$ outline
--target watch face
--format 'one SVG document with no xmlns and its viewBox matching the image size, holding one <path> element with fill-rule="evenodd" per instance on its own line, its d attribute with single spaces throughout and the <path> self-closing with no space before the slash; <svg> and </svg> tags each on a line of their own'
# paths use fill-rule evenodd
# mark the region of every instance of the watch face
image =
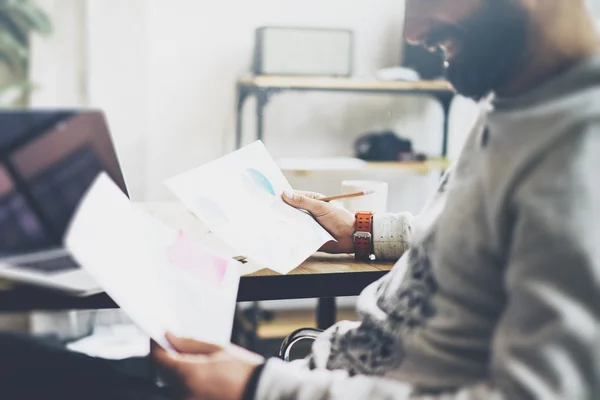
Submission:
<svg viewBox="0 0 600 400">
<path fill-rule="evenodd" d="M 355 232 L 354 237 L 357 238 L 371 238 L 371 233 L 367 232 L 357 231 L 359 232 Z"/>
</svg>

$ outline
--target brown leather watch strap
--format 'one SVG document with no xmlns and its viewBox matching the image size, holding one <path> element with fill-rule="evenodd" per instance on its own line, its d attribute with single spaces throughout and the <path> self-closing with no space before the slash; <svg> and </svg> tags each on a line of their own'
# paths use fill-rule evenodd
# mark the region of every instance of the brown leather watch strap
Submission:
<svg viewBox="0 0 600 400">
<path fill-rule="evenodd" d="M 372 234 L 373 216 L 373 212 L 357 212 L 355 225 L 356 229 L 354 236 L 355 258 L 358 260 L 369 260 L 373 252 Z"/>
</svg>

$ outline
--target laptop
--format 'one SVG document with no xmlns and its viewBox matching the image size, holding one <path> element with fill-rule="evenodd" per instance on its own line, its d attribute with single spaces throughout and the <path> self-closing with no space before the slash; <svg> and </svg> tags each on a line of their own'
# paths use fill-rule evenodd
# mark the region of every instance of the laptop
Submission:
<svg viewBox="0 0 600 400">
<path fill-rule="evenodd" d="M 100 291 L 98 285 L 86 272 L 81 269 L 63 246 L 64 235 L 82 197 L 100 172 L 105 171 L 124 192 L 128 195 L 123 177 L 103 112 L 86 110 L 0 110 L 0 279 L 35 285 L 81 295 Z"/>
</svg>

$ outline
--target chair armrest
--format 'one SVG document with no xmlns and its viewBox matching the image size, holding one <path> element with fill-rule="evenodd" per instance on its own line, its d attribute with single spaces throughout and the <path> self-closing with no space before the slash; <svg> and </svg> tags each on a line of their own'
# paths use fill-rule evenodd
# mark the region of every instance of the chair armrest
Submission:
<svg viewBox="0 0 600 400">
<path fill-rule="evenodd" d="M 279 357 L 285 361 L 290 361 L 290 354 L 294 346 L 299 342 L 305 340 L 309 340 L 314 341 L 323 331 L 318 329 L 312 328 L 302 328 L 293 332 L 288 336 L 284 339 L 281 345 L 279 353 Z"/>
</svg>

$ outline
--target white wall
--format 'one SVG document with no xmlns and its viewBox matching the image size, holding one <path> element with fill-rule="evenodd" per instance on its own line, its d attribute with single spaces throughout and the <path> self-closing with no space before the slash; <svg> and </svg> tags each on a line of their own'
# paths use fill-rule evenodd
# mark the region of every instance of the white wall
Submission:
<svg viewBox="0 0 600 400">
<path fill-rule="evenodd" d="M 163 179 L 233 150 L 235 78 L 249 69 L 255 28 L 262 25 L 330 26 L 354 29 L 356 38 L 355 69 L 358 76 L 368 76 L 381 67 L 396 65 L 399 59 L 404 4 L 397 0 L 309 0 L 302 2 L 271 0 L 209 2 L 205 0 L 68 0 L 42 0 L 53 13 L 58 31 L 52 41 L 36 40 L 36 67 L 33 77 L 42 85 L 36 99 L 36 105 L 69 105 L 73 96 L 62 99 L 62 85 L 73 86 L 74 75 L 68 67 L 59 77 L 57 63 L 67 63 L 70 58 L 53 56 L 52 49 L 74 49 L 77 35 L 71 33 L 79 26 L 70 16 L 78 13 L 87 17 L 80 36 L 86 39 L 85 52 L 71 54 L 86 72 L 87 82 L 73 92 L 83 93 L 82 104 L 105 109 L 114 134 L 128 184 L 136 199 L 160 200 L 172 198 L 161 183 Z M 441 144 L 441 110 L 436 103 L 426 99 L 371 95 L 296 93 L 276 96 L 267 108 L 265 122 L 266 144 L 275 156 L 304 156 L 351 155 L 354 138 L 367 130 L 394 127 L 400 134 L 412 137 L 418 150 L 438 152 Z M 392 204 L 397 207 L 413 208 L 421 202 L 420 198 L 405 199 L 407 184 L 416 184 L 411 180 L 398 179 L 401 190 L 392 190 Z M 338 175 L 316 181 L 289 177 L 299 185 L 336 187 L 328 191 L 335 192 L 341 179 L 352 177 Z M 454 121 L 458 131 L 465 131 L 472 119 L 472 111 L 459 111 Z M 245 110 L 245 133 L 254 133 L 253 101 L 249 101 Z M 396 175 L 387 174 L 381 178 L 396 180 Z M 459 140 L 450 144 L 460 148 Z M 54 73 L 43 72 L 49 67 Z"/>
<path fill-rule="evenodd" d="M 161 96 L 160 92 L 155 92 L 155 82 L 169 77 L 150 76 L 150 51 L 152 44 L 149 40 L 148 20 L 149 2 L 145 0 L 77 0 L 87 5 L 86 16 L 87 53 L 88 77 L 87 82 L 88 100 L 89 106 L 101 108 L 105 111 L 112 130 L 120 161 L 123 167 L 127 185 L 133 198 L 140 200 L 145 199 L 148 192 L 148 185 L 157 185 L 148 171 L 149 150 L 153 139 L 160 134 L 153 127 L 154 121 L 149 105 L 153 96 Z M 158 157 L 151 162 L 168 162 L 161 157 Z M 173 100 L 172 104 L 174 108 L 178 107 L 177 100 Z"/>
<path fill-rule="evenodd" d="M 40 38 L 36 35 L 32 36 L 32 52 L 30 66 L 30 74 L 33 82 L 40 86 L 31 97 L 31 106 L 70 107 L 85 105 L 86 98 L 85 83 L 87 79 L 87 74 L 85 62 L 85 51 L 87 47 L 84 27 L 85 27 L 84 3 L 80 0 L 38 0 L 37 2 L 49 13 L 53 24 L 56 28 L 54 33 L 48 38 Z"/>
</svg>

